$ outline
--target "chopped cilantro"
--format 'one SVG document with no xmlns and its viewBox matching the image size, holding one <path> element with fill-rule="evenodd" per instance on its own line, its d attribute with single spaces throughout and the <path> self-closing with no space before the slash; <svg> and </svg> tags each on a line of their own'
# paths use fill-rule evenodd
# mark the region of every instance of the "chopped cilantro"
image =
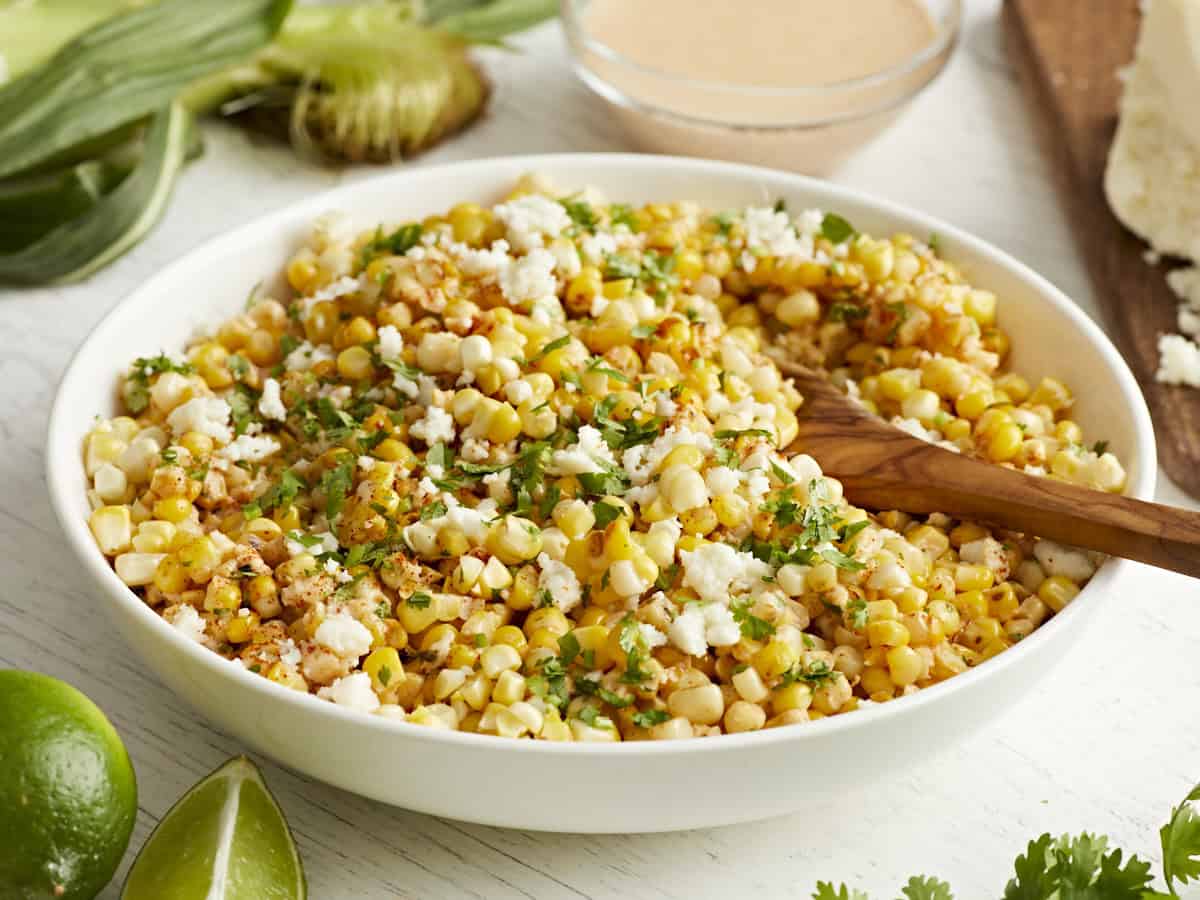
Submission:
<svg viewBox="0 0 1200 900">
<path fill-rule="evenodd" d="M 361 264 L 365 268 L 372 258 L 379 254 L 402 255 L 418 243 L 423 231 L 421 224 L 415 222 L 401 226 L 389 235 L 384 235 L 382 228 L 378 229 L 371 241 L 364 246 L 362 251 Z"/>
<path fill-rule="evenodd" d="M 624 225 L 633 231 L 636 224 L 634 210 L 630 205 L 622 203 L 612 204 L 609 208 L 609 216 L 612 226 Z"/>
<path fill-rule="evenodd" d="M 353 485 L 353 476 L 355 465 L 355 459 L 347 454 L 340 458 L 337 464 L 323 473 L 319 482 L 319 488 L 326 495 L 325 515 L 331 522 L 339 515 L 344 506 L 347 496 Z"/>
<path fill-rule="evenodd" d="M 631 330 L 631 335 L 636 339 L 644 339 L 652 337 L 657 331 L 655 326 L 647 324 L 640 324 L 634 326 Z"/>
<path fill-rule="evenodd" d="M 248 521 L 262 516 L 266 512 L 278 508 L 285 507 L 292 503 L 302 489 L 307 489 L 307 483 L 291 469 L 287 469 L 282 472 L 279 482 L 271 487 L 254 501 L 244 506 L 243 511 L 244 518 Z"/>
<path fill-rule="evenodd" d="M 175 447 L 169 446 L 161 451 L 160 456 L 162 461 L 168 464 L 172 464 L 178 461 L 178 452 Z"/>
<path fill-rule="evenodd" d="M 868 620 L 868 606 L 866 600 L 860 597 L 857 597 L 850 601 L 845 610 L 847 620 L 853 629 L 862 631 L 866 627 Z"/>
<path fill-rule="evenodd" d="M 730 605 L 730 610 L 735 621 L 739 626 L 743 635 L 748 638 L 761 641 L 776 632 L 775 625 L 749 612 L 752 602 L 749 597 L 738 600 L 734 600 Z"/>
<path fill-rule="evenodd" d="M 830 322 L 843 322 L 848 323 L 866 318 L 869 314 L 869 309 L 851 303 L 837 302 L 830 306 L 827 317 Z"/>
<path fill-rule="evenodd" d="M 595 516 L 595 526 L 602 529 L 622 515 L 623 510 L 618 506 L 604 501 L 598 501 L 593 506 L 593 512 Z"/>
<path fill-rule="evenodd" d="M 578 657 L 581 651 L 581 647 L 577 638 L 573 632 L 569 632 L 558 639 L 559 652 L 559 658 L 564 668 L 570 666 L 573 661 Z"/>
<path fill-rule="evenodd" d="M 827 213 L 824 217 L 821 224 L 821 235 L 834 244 L 840 244 L 854 237 L 857 233 L 853 226 L 844 218 L 834 213 Z"/>
<path fill-rule="evenodd" d="M 422 592 L 414 592 L 406 601 L 407 605 L 419 609 L 424 609 L 430 607 L 433 598 L 428 593 Z"/>
<path fill-rule="evenodd" d="M 427 504 L 421 508 L 419 515 L 421 521 L 426 521 L 446 515 L 447 511 L 446 505 L 442 500 L 438 500 Z"/>
<path fill-rule="evenodd" d="M 564 208 L 575 225 L 586 231 L 593 232 L 598 222 L 598 218 L 592 206 L 583 200 L 571 197 L 560 199 L 558 201 Z"/>
<path fill-rule="evenodd" d="M 604 278 L 608 280 L 637 279 L 641 273 L 641 266 L 637 261 L 615 254 L 611 254 L 606 257 L 604 273 Z"/>
<path fill-rule="evenodd" d="M 663 723 L 670 719 L 669 713 L 664 710 L 658 709 L 647 709 L 633 714 L 632 719 L 635 725 L 642 728 L 649 728 L 655 725 Z"/>
<path fill-rule="evenodd" d="M 185 362 L 176 362 L 161 352 L 158 356 L 135 359 L 124 386 L 123 399 L 130 412 L 137 414 L 145 410 L 149 404 L 150 377 L 168 372 L 173 372 L 186 375 L 194 372 L 194 366 Z"/>
</svg>

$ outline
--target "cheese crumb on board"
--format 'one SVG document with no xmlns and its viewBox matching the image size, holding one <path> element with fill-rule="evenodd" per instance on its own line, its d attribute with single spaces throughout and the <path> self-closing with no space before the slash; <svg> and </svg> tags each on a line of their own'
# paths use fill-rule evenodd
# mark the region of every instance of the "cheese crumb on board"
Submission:
<svg viewBox="0 0 1200 900">
<path fill-rule="evenodd" d="M 1121 74 L 1125 84 L 1120 106 L 1120 119 L 1106 169 L 1105 190 L 1110 205 L 1120 221 L 1150 244 L 1149 259 L 1167 255 L 1200 262 L 1200 116 L 1194 100 L 1200 92 L 1200 5 L 1193 0 L 1156 0 L 1146 6 L 1134 63 Z M 1159 346 L 1161 359 L 1157 377 L 1160 382 L 1200 386 L 1200 378 L 1195 370 L 1200 348 L 1194 341 L 1179 335 L 1162 335 Z M 1179 330 L 1194 337 L 1200 330 L 1200 270 L 1186 266 L 1167 275 L 1172 290 L 1180 297 Z"/>
</svg>

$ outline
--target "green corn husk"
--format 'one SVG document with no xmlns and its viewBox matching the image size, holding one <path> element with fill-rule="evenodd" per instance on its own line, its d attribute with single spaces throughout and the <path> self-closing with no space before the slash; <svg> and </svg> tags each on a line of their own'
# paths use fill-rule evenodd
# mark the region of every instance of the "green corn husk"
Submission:
<svg viewBox="0 0 1200 900">
<path fill-rule="evenodd" d="M 109 193 L 101 195 L 79 215 L 55 227 L 27 246 L 15 252 L 0 255 L 0 282 L 27 284 L 76 281 L 83 278 L 117 258 L 137 243 L 161 217 L 178 174 L 194 146 L 194 119 L 182 104 L 175 102 L 154 115 L 147 128 L 137 166 Z"/>
<path fill-rule="evenodd" d="M 274 37 L 291 8 L 292 0 L 167 0 L 112 17 L 70 40 L 43 65 L 0 87 L 0 178 L 59 161 L 80 144 L 100 139 L 126 124 L 140 120 L 171 101 L 184 87 L 204 76 L 244 60 Z"/>
</svg>

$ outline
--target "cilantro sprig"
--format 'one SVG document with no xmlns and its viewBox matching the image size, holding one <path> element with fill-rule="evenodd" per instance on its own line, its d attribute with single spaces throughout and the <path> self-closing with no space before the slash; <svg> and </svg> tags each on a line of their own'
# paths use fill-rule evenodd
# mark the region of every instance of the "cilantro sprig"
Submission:
<svg viewBox="0 0 1200 900">
<path fill-rule="evenodd" d="M 1172 812 L 1169 820 L 1160 831 L 1164 890 L 1157 889 L 1150 862 L 1111 846 L 1108 837 L 1088 832 L 1054 838 L 1049 832 L 1031 840 L 1014 861 L 1013 875 L 1000 895 L 1005 900 L 1178 900 L 1181 887 L 1200 878 L 1200 817 L 1194 805 L 1200 802 L 1200 785 L 1195 786 Z M 955 896 L 948 882 L 925 875 L 912 876 L 900 891 L 902 900 L 954 900 Z M 868 895 L 842 884 L 820 881 L 811 895 L 814 900 L 869 900 Z"/>
</svg>

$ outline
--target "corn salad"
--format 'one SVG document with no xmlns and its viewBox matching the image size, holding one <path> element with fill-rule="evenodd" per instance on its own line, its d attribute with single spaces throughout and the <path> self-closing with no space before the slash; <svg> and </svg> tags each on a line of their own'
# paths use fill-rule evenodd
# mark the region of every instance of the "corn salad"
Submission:
<svg viewBox="0 0 1200 900">
<path fill-rule="evenodd" d="M 713 213 L 687 201 L 632 208 L 585 191 L 567 196 L 530 177 L 494 208 L 465 203 L 422 221 L 357 233 L 340 217 L 324 216 L 286 267 L 286 300 L 254 294 L 245 309 L 177 357 L 139 358 L 122 381 L 126 414 L 97 424 L 83 448 L 93 504 L 90 529 L 119 576 L 171 625 L 227 659 L 281 685 L 368 713 L 436 728 L 557 741 L 611 741 L 706 736 L 797 724 L 897 698 L 956 675 L 1011 647 L 1072 601 L 1099 561 L 1080 551 L 967 521 L 856 509 L 795 441 L 801 396 L 771 361 L 774 352 L 823 368 L 866 407 L 929 441 L 1006 466 L 1119 492 L 1126 474 L 1102 443 L 1086 447 L 1066 385 L 1005 370 L 1010 338 L 996 324 L 997 297 L 968 283 L 932 244 L 906 235 L 872 239 L 835 214 L 757 207 Z"/>
</svg>

